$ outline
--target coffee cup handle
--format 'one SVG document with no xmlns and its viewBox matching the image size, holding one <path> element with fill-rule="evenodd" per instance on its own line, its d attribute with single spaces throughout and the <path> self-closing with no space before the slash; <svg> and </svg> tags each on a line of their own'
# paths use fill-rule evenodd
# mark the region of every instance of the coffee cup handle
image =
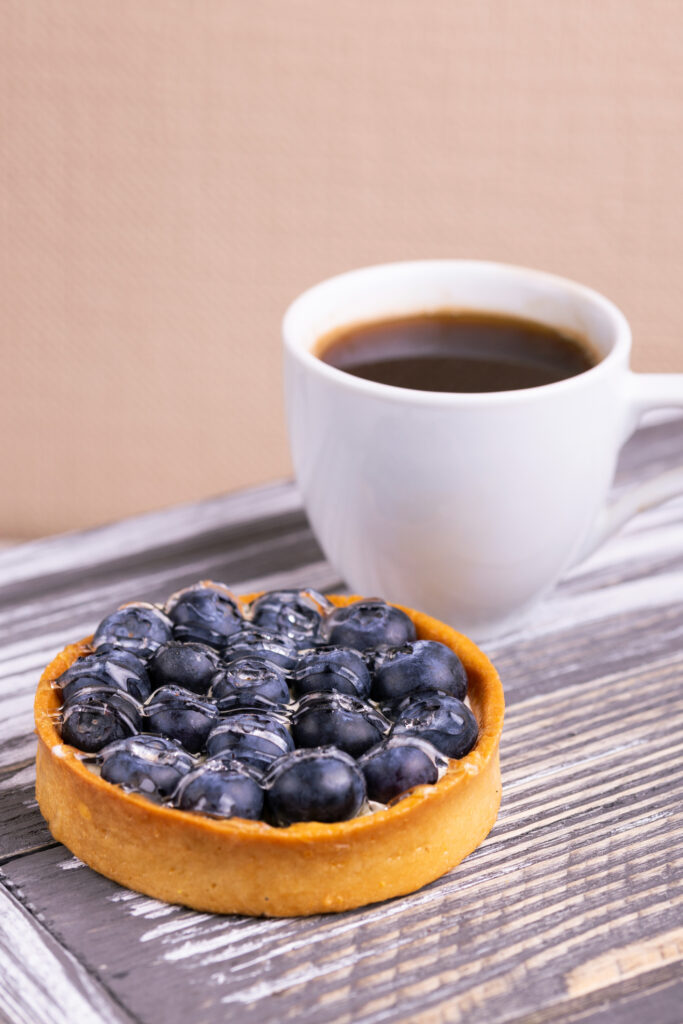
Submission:
<svg viewBox="0 0 683 1024">
<path fill-rule="evenodd" d="M 580 549 L 576 562 L 583 560 L 635 515 L 683 493 L 683 466 L 660 474 L 649 480 L 628 490 L 626 494 L 609 504 L 600 515 Z M 683 407 L 683 374 L 641 374 L 629 372 L 626 380 L 627 428 L 625 439 L 631 434 L 644 414 L 649 411 Z"/>
</svg>

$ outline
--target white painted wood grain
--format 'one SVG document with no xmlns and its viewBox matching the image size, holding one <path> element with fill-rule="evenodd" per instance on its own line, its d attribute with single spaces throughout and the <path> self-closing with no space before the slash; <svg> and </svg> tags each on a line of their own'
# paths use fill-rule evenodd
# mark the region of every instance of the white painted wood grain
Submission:
<svg viewBox="0 0 683 1024">
<path fill-rule="evenodd" d="M 506 795 L 498 824 L 490 839 L 458 871 L 418 894 L 351 914 L 298 921 L 258 921 L 194 913 L 112 886 L 56 846 L 14 861 L 15 877 L 31 878 L 26 894 L 42 895 L 57 921 L 75 918 L 69 945 L 128 1003 L 128 982 L 115 982 L 119 970 L 136 971 L 140 988 L 190 993 L 184 1007 L 207 1006 L 205 1020 L 289 1021 L 302 1014 L 310 1024 L 318 1007 L 328 1020 L 349 1021 L 349 1000 L 377 973 L 377 980 L 355 1006 L 364 1024 L 413 1019 L 423 1010 L 441 1021 L 468 999 L 495 998 L 486 986 L 491 975 L 513 1001 L 520 963 L 533 985 L 549 982 L 563 947 L 574 966 L 593 954 L 578 947 L 592 942 L 600 955 L 612 928 L 624 944 L 637 934 L 656 944 L 655 920 L 670 929 L 674 903 L 663 878 L 672 868 L 672 844 L 683 839 L 683 813 L 671 794 L 681 791 L 681 661 L 683 618 L 675 611 L 683 602 L 683 499 L 638 516 L 589 560 L 572 570 L 521 632 L 496 647 L 511 699 L 503 747 Z M 63 644 L 90 631 L 99 617 L 124 598 L 172 590 L 178 577 L 207 576 L 218 555 L 212 532 L 241 523 L 233 558 L 241 558 L 241 577 L 226 580 L 241 591 L 310 584 L 324 590 L 336 584 L 334 570 L 323 561 L 282 560 L 290 544 L 305 550 L 308 532 L 297 517 L 299 498 L 290 484 L 153 514 L 86 534 L 51 539 L 0 554 L 0 591 L 22 581 L 22 601 L 0 604 L 0 768 L 10 769 L 0 787 L 17 793 L 31 781 L 32 726 L 31 703 L 39 670 Z M 111 1009 L 106 991 L 76 962 L 0 887 L 13 909 L 4 926 L 0 915 L 0 994 L 3 974 L 12 979 L 12 998 L 20 1003 L 18 1022 L 95 1021 Z M 41 970 L 57 959 L 65 1012 L 56 1017 L 44 990 Z M 636 440 L 625 461 L 619 489 L 651 470 Z M 648 435 L 657 465 L 677 460 L 677 434 Z M 249 519 L 282 515 L 284 527 L 249 537 Z M 71 575 L 69 587 L 41 593 L 40 578 L 63 570 Z M 87 960 L 91 946 L 106 937 L 116 965 Z M 126 553 L 141 556 L 127 575 L 111 566 Z M 646 699 L 650 691 L 667 702 L 667 715 Z M 525 689 L 528 674 L 540 673 L 539 690 Z M 626 864 L 634 882 L 624 909 Z M 162 559 L 146 559 L 146 552 L 168 544 Z M 604 646 L 611 629 L 619 640 L 614 652 Z M 483 911 L 490 916 L 492 929 L 476 927 Z M 527 912 L 533 914 L 527 934 L 519 923 Z M 477 1001 L 469 1004 L 478 1022 L 484 1011 Z M 18 943 L 8 951 L 6 935 L 16 931 Z M 269 559 L 290 568 L 268 573 Z M 23 991 L 22 963 L 31 976 Z M 85 909 L 82 923 L 70 900 Z M 657 624 L 639 634 L 641 620 Z M 92 929 L 81 943 L 81 927 Z M 476 961 L 478 976 L 467 979 Z"/>
<path fill-rule="evenodd" d="M 14 1024 L 112 1024 L 131 1021 L 129 1015 L 113 1002 L 76 959 L 61 947 L 4 888 L 0 885 L 0 1008 Z"/>
</svg>

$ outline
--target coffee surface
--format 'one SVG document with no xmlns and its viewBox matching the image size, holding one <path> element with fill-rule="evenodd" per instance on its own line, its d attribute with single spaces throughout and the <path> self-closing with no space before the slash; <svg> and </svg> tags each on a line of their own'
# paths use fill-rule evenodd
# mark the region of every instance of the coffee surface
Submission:
<svg viewBox="0 0 683 1024">
<path fill-rule="evenodd" d="M 598 362 L 598 355 L 587 343 L 547 326 L 526 319 L 476 312 L 441 312 L 355 325 L 322 338 L 315 352 L 325 363 L 358 377 L 392 386 L 435 392 L 474 393 L 505 391 L 532 388 L 566 379 L 588 370 Z"/>
</svg>

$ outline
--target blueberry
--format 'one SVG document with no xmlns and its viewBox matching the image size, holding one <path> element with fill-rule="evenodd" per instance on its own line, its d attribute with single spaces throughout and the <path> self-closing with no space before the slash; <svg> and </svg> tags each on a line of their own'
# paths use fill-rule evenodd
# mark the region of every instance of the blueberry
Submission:
<svg viewBox="0 0 683 1024">
<path fill-rule="evenodd" d="M 407 701 L 401 708 L 392 731 L 392 735 L 415 735 L 429 742 L 438 750 L 450 758 L 462 758 L 471 750 L 477 740 L 478 732 L 477 721 L 469 708 L 457 698 L 438 694 L 433 694 Z"/>
<path fill-rule="evenodd" d="M 105 644 L 143 654 L 151 651 L 172 637 L 172 624 L 166 615 L 153 605 L 145 603 L 132 603 L 123 606 L 100 622 L 95 632 L 93 646 L 96 650 Z"/>
<path fill-rule="evenodd" d="M 76 691 L 70 701 L 64 704 L 62 712 L 61 734 L 63 741 L 87 753 L 95 753 L 112 742 L 137 733 L 141 728 L 141 708 L 137 701 L 122 690 L 99 685 Z"/>
<path fill-rule="evenodd" d="M 247 697 L 254 696 L 262 697 L 276 704 L 288 704 L 290 697 L 287 682 L 283 670 L 261 657 L 254 656 L 240 658 L 230 664 L 220 672 L 214 676 L 211 686 L 211 695 L 215 698 L 223 698 L 237 694 Z"/>
<path fill-rule="evenodd" d="M 306 591 L 283 590 L 267 592 L 255 600 L 250 607 L 251 621 L 258 627 L 274 633 L 288 636 L 299 646 L 308 647 L 318 633 L 322 619 L 320 611 L 313 599 L 307 595 Z"/>
<path fill-rule="evenodd" d="M 390 727 L 390 722 L 370 705 L 356 697 L 335 693 L 320 693 L 306 695 L 301 701 L 297 710 L 292 717 L 292 734 L 297 747 L 333 746 L 344 751 L 353 757 L 358 757 L 381 740 Z"/>
<path fill-rule="evenodd" d="M 104 645 L 95 652 L 85 655 L 73 663 L 56 681 L 62 692 L 63 701 L 69 701 L 77 691 L 99 685 L 118 688 L 130 694 L 137 700 L 142 702 L 147 699 L 151 691 L 151 686 L 144 662 L 126 650 L 117 650 L 108 645 Z"/>
<path fill-rule="evenodd" d="M 75 704 L 91 703 L 103 700 L 130 719 L 136 731 L 142 731 L 142 705 L 134 696 L 118 687 L 104 684 L 98 681 L 96 684 L 75 690 L 68 696 L 63 699 L 63 709 L 65 710 Z"/>
<path fill-rule="evenodd" d="M 330 645 L 321 645 L 301 652 L 291 676 L 295 696 L 301 696 L 307 693 L 333 691 L 363 698 L 368 697 L 370 692 L 371 676 L 363 656 L 357 651 L 350 648 Z"/>
<path fill-rule="evenodd" d="M 165 737 L 146 734 L 123 739 L 109 745 L 101 754 L 101 775 L 106 781 L 117 784 L 153 799 L 162 800 L 170 798 L 176 789 L 180 779 L 194 767 L 196 762 L 178 743 Z"/>
<path fill-rule="evenodd" d="M 209 734 L 218 717 L 217 708 L 212 701 L 198 697 L 194 692 L 178 686 L 166 685 L 156 690 L 145 705 L 144 712 L 149 730 L 175 740 L 191 753 L 197 753 L 202 749 Z"/>
<path fill-rule="evenodd" d="M 233 634 L 226 643 L 222 653 L 224 662 L 230 664 L 243 658 L 259 657 L 287 671 L 291 670 L 295 665 L 298 654 L 296 646 L 290 638 L 251 626 L 247 626 L 238 633 Z"/>
<path fill-rule="evenodd" d="M 251 773 L 254 777 L 261 782 L 281 755 L 276 755 L 249 747 L 245 743 L 234 747 L 225 749 L 207 759 L 204 763 L 208 764 L 219 763 L 231 766 L 237 766 L 243 768 Z"/>
<path fill-rule="evenodd" d="M 173 623 L 173 635 L 176 640 L 185 641 L 197 641 L 221 649 L 228 637 L 242 628 L 243 620 L 239 604 L 228 588 L 221 584 L 206 581 L 183 589 L 172 596 L 167 604 L 166 609 Z"/>
<path fill-rule="evenodd" d="M 249 772 L 235 761 L 231 764 L 218 761 L 208 761 L 182 778 L 175 796 L 175 805 L 182 809 L 225 818 L 235 817 L 256 820 L 261 817 L 264 801 L 264 795 L 262 789 Z"/>
<path fill-rule="evenodd" d="M 237 711 L 222 719 L 212 730 L 206 743 L 206 750 L 209 757 L 221 754 L 253 765 L 262 770 L 275 760 L 294 748 L 294 743 L 288 730 L 281 717 L 263 712 Z"/>
<path fill-rule="evenodd" d="M 373 696 L 377 701 L 400 700 L 408 695 L 430 691 L 437 691 L 456 697 L 461 700 L 466 696 L 467 676 L 460 658 L 447 646 L 436 641 L 416 640 L 398 646 L 380 649 L 374 657 L 374 677 L 372 689 Z"/>
<path fill-rule="evenodd" d="M 282 713 L 283 708 L 281 704 L 277 704 L 261 695 L 247 690 L 228 693 L 225 697 L 217 698 L 215 702 L 220 716 L 228 716 L 237 711 L 244 711 L 265 712 L 277 715 Z"/>
<path fill-rule="evenodd" d="M 347 646 L 363 651 L 382 645 L 397 646 L 416 639 L 416 632 L 414 624 L 404 612 L 378 599 L 358 601 L 344 607 L 336 608 L 327 618 L 323 627 L 324 636 L 329 643 Z"/>
<path fill-rule="evenodd" d="M 267 777 L 267 805 L 271 816 L 277 825 L 285 826 L 302 821 L 332 822 L 350 819 L 359 813 L 366 796 L 364 776 L 350 756 L 332 747 L 307 750 L 298 750 L 280 759 Z"/>
<path fill-rule="evenodd" d="M 434 748 L 428 743 L 416 737 L 404 736 L 392 736 L 367 752 L 359 761 L 359 766 L 364 773 L 369 799 L 381 803 L 386 804 L 403 793 L 419 785 L 435 783 L 438 779 L 438 768 L 443 762 Z"/>
<path fill-rule="evenodd" d="M 96 653 L 98 657 L 108 655 L 125 656 L 127 664 L 132 668 L 134 665 L 134 661 L 138 663 L 139 667 L 146 670 L 147 661 L 151 652 L 146 649 L 135 651 L 127 650 L 116 643 L 112 642 L 105 642 L 98 645 Z"/>
<path fill-rule="evenodd" d="M 165 685 L 176 685 L 203 695 L 207 693 L 213 676 L 220 667 L 220 659 L 216 651 L 210 646 L 197 642 L 189 642 L 169 641 L 157 649 L 150 659 L 148 666 L 149 675 L 155 688 Z"/>
</svg>

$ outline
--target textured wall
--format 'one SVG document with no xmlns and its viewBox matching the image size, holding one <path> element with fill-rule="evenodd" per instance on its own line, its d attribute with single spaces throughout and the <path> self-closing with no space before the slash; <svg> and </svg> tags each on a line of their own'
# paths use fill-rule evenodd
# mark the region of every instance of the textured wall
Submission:
<svg viewBox="0 0 683 1024">
<path fill-rule="evenodd" d="M 481 0 L 475 4 L 445 0 L 261 0 L 256 4 L 230 0 L 5 0 L 0 5 L 0 331 L 3 372 L 0 376 L 0 534 L 26 535 L 79 526 L 284 475 L 289 469 L 280 395 L 279 316 L 300 289 L 331 273 L 379 260 L 424 256 L 488 257 L 542 267 L 580 279 L 604 291 L 622 306 L 634 325 L 637 368 L 683 370 L 680 297 L 683 290 L 683 6 L 675 0 Z"/>
</svg>

